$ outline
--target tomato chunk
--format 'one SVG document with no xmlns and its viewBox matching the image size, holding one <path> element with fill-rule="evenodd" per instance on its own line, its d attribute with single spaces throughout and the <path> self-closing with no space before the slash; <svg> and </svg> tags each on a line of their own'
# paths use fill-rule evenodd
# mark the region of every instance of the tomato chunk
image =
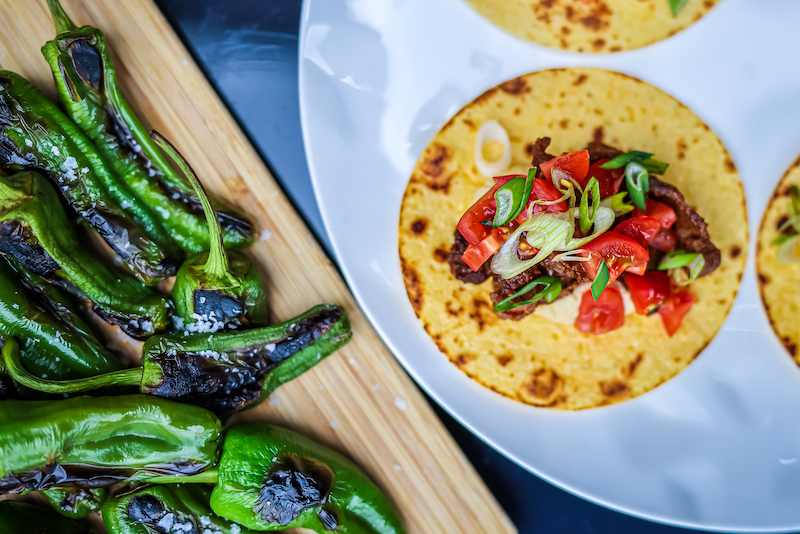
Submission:
<svg viewBox="0 0 800 534">
<path fill-rule="evenodd" d="M 595 302 L 591 290 L 587 290 L 582 297 L 578 316 L 574 324 L 580 332 L 598 335 L 620 328 L 624 323 L 624 304 L 620 291 L 612 287 L 607 287 Z"/>
<path fill-rule="evenodd" d="M 686 291 L 679 291 L 674 293 L 667 299 L 658 312 L 661 318 L 667 333 L 670 337 L 677 331 L 686 315 L 690 310 L 696 301 L 696 297 Z"/>
<path fill-rule="evenodd" d="M 505 239 L 506 233 L 498 228 L 494 228 L 489 235 L 476 244 L 469 245 L 462 256 L 462 259 L 472 270 L 477 272 L 480 268 L 502 245 Z"/>
<path fill-rule="evenodd" d="M 634 239 L 644 247 L 648 248 L 658 233 L 661 229 L 661 222 L 655 218 L 647 216 L 640 216 L 628 219 L 618 224 L 614 229 L 615 232 L 625 235 Z"/>
<path fill-rule="evenodd" d="M 677 241 L 677 233 L 672 229 L 666 229 L 662 228 L 656 235 L 650 245 L 650 246 L 664 252 L 670 252 L 675 248 Z"/>
<path fill-rule="evenodd" d="M 588 150 L 567 153 L 540 164 L 539 169 L 548 181 L 552 181 L 551 170 L 555 165 L 570 175 L 575 180 L 581 184 L 588 172 L 590 160 Z"/>
<path fill-rule="evenodd" d="M 609 283 L 613 282 L 626 270 L 635 274 L 644 274 L 649 258 L 648 250 L 632 238 L 614 231 L 607 231 L 582 247 L 589 252 L 589 261 L 581 262 L 590 277 L 595 278 L 598 269 L 602 260 L 605 258 L 609 273 Z"/>
<path fill-rule="evenodd" d="M 498 176 L 493 177 L 495 184 L 498 189 L 502 187 L 508 183 L 512 179 L 518 177 L 527 178 L 527 175 L 522 175 L 515 174 L 511 175 Z"/>
<path fill-rule="evenodd" d="M 484 226 L 481 221 L 493 218 L 496 211 L 496 202 L 494 198 L 494 194 L 498 188 L 496 184 L 464 213 L 458 223 L 457 228 L 461 234 L 469 244 L 473 245 L 478 243 L 489 234 L 491 227 Z"/>
<path fill-rule="evenodd" d="M 624 179 L 624 168 L 612 169 L 606 169 L 599 167 L 610 160 L 603 159 L 598 161 L 589 168 L 586 176 L 580 184 L 583 188 L 592 176 L 597 179 L 599 183 L 600 198 L 604 198 L 616 194 L 619 190 Z"/>
<path fill-rule="evenodd" d="M 661 221 L 663 228 L 668 229 L 676 222 L 677 218 L 675 211 L 670 206 L 649 198 L 646 201 L 646 209 L 643 211 L 638 208 L 634 208 L 631 216 L 636 217 L 644 215 L 656 218 Z"/>
<path fill-rule="evenodd" d="M 640 276 L 629 273 L 625 275 L 625 281 L 629 291 L 631 299 L 638 314 L 645 315 L 651 312 L 663 303 L 670 295 L 671 289 L 669 276 L 664 272 L 656 271 L 652 271 Z"/>
</svg>

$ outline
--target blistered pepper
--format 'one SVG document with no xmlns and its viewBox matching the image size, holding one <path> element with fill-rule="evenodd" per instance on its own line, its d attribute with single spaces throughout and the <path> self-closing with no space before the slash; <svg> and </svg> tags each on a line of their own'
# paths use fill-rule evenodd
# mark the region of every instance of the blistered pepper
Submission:
<svg viewBox="0 0 800 534">
<path fill-rule="evenodd" d="M 253 531 L 220 517 L 213 513 L 209 505 L 210 490 L 204 486 L 193 484 L 171 485 L 145 486 L 110 499 L 104 504 L 102 514 L 104 523 L 110 534 L 144 534 L 167 533 L 203 534 L 253 534 Z"/>
<path fill-rule="evenodd" d="M 208 250 L 210 238 L 201 203 L 191 188 L 172 168 L 149 137 L 148 133 L 125 100 L 119 90 L 115 71 L 103 33 L 98 29 L 88 26 L 77 29 L 57 0 L 47 0 L 59 35 L 41 49 L 51 67 L 63 106 L 76 123 L 94 143 L 98 151 L 133 195 L 137 204 L 144 206 L 156 215 L 177 244 L 185 251 L 192 254 Z M 252 224 L 229 207 L 218 212 L 218 219 L 222 226 L 226 247 L 244 248 L 252 244 L 254 237 Z"/>
<path fill-rule="evenodd" d="M 301 315 L 281 324 L 242 331 L 184 336 L 177 334 L 154 336 L 146 342 L 143 351 L 143 366 L 77 380 L 57 381 L 38 379 L 25 370 L 13 346 L 3 348 L 3 357 L 7 370 L 17 383 L 34 390 L 55 394 L 86 392 L 106 387 L 138 386 L 141 392 L 204 407 L 220 415 L 232 413 L 261 402 L 279 386 L 297 377 L 346 344 L 351 338 L 350 325 L 342 309 L 333 305 L 319 305 Z"/>
<path fill-rule="evenodd" d="M 171 143 L 155 131 L 151 135 L 156 142 L 175 162 L 194 189 L 204 209 L 210 237 L 210 248 L 189 258 L 179 268 L 171 294 L 176 308 L 176 315 L 182 319 L 183 329 L 189 332 L 214 332 L 225 329 L 252 325 L 259 326 L 267 323 L 267 304 L 263 281 L 260 272 L 247 255 L 241 252 L 225 250 L 220 225 L 203 186 L 189 164 Z"/>
<path fill-rule="evenodd" d="M 178 261 L 182 254 L 160 222 L 132 197 L 126 185 L 120 182 L 108 168 L 90 141 L 81 130 L 36 88 L 17 74 L 7 71 L 0 71 L 0 167 L 14 171 L 30 169 L 44 173 L 59 190 L 73 210 L 89 223 L 142 280 L 148 283 L 160 280 L 175 273 Z"/>
<path fill-rule="evenodd" d="M 66 306 L 73 300 L 58 288 L 49 284 L 40 294 L 23 282 L 34 277 L 24 278 L 28 273 L 18 273 L 5 258 L 0 257 L 0 338 L 5 339 L 16 337 L 21 343 L 21 360 L 29 371 L 42 378 L 63 379 L 86 377 L 122 369 L 122 363 L 104 347 L 81 317 Z"/>
<path fill-rule="evenodd" d="M 57 512 L 63 516 L 78 519 L 85 517 L 92 512 L 99 511 L 102 507 L 108 495 L 107 488 L 94 488 L 66 487 L 64 488 L 53 488 L 38 492 L 46 498 Z"/>
<path fill-rule="evenodd" d="M 2 500 L 0 504 L 0 534 L 96 534 L 93 530 L 83 523 L 60 515 L 54 511 L 37 504 L 15 500 Z"/>
<path fill-rule="evenodd" d="M 0 401 L 0 494 L 49 489 L 53 487 L 84 488 L 104 487 L 123 481 L 133 481 L 163 476 L 196 475 L 215 465 L 221 422 L 214 414 L 201 408 L 174 403 L 164 399 L 143 395 L 128 395 L 115 397 L 81 397 L 51 401 L 31 401 L 9 400 Z"/>
<path fill-rule="evenodd" d="M 95 312 L 107 322 L 118 325 L 130 336 L 141 339 L 169 327 L 170 305 L 166 299 L 134 278 L 106 265 L 79 241 L 74 225 L 67 218 L 57 193 L 45 178 L 28 170 L 8 177 L 0 177 L 0 253 L 9 255 L 25 267 L 46 279 L 93 303 Z"/>
<path fill-rule="evenodd" d="M 240 424 L 232 426 L 226 433 L 219 465 L 217 482 L 211 496 L 211 507 L 216 514 L 255 530 L 271 531 L 297 527 L 307 528 L 322 534 L 333 532 L 347 534 L 396 534 L 404 532 L 401 522 L 390 501 L 359 467 L 340 454 L 297 433 L 278 427 L 261 424 Z"/>
</svg>

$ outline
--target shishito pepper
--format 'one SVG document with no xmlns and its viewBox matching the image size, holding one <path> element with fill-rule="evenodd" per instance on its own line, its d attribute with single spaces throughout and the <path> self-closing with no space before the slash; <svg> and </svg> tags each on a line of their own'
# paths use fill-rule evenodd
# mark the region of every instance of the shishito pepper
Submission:
<svg viewBox="0 0 800 534">
<path fill-rule="evenodd" d="M 45 178 L 28 170 L 8 177 L 0 177 L 0 253 L 10 255 L 22 265 L 51 282 L 59 285 L 94 304 L 94 311 L 109 323 L 118 325 L 130 336 L 141 339 L 167 328 L 169 324 L 170 305 L 166 299 L 134 278 L 104 264 L 79 241 L 74 227 L 67 218 L 57 193 Z"/>
<path fill-rule="evenodd" d="M 297 377 L 346 344 L 351 338 L 350 325 L 342 309 L 333 305 L 320 305 L 282 324 L 244 331 L 184 336 L 177 334 L 154 336 L 146 342 L 143 351 L 143 366 L 78 380 L 56 381 L 38 379 L 27 372 L 20 362 L 14 346 L 3 347 L 3 358 L 9 374 L 20 384 L 31 389 L 54 394 L 86 392 L 105 387 L 139 386 L 141 392 L 201 406 L 221 415 L 235 412 L 262 401 L 279 386 Z"/>
<path fill-rule="evenodd" d="M 396 534 L 404 532 L 401 522 L 389 500 L 358 466 L 340 454 L 297 433 L 278 427 L 260 424 L 240 424 L 231 427 L 226 433 L 219 465 L 217 483 L 211 495 L 211 507 L 216 514 L 255 530 L 266 531 L 283 530 L 287 528 L 304 527 L 319 533 L 366 534 Z"/>
<path fill-rule="evenodd" d="M 81 522 L 61 516 L 52 510 L 36 504 L 14 500 L 2 500 L 0 504 L 0 534 L 96 534 L 93 530 Z"/>
<path fill-rule="evenodd" d="M 93 142 L 98 151 L 122 182 L 126 185 L 138 204 L 145 206 L 161 219 L 161 224 L 184 251 L 193 254 L 208 249 L 211 238 L 204 218 L 202 204 L 188 185 L 169 165 L 119 91 L 116 74 L 103 33 L 98 29 L 88 26 L 77 29 L 57 0 L 47 0 L 56 28 L 58 36 L 41 49 L 51 67 L 63 106 L 76 123 Z M 251 223 L 230 208 L 218 212 L 218 219 L 222 226 L 226 247 L 244 248 L 253 243 L 254 235 Z"/>
<path fill-rule="evenodd" d="M 210 490 L 204 486 L 193 484 L 171 485 L 145 486 L 110 499 L 104 504 L 102 514 L 104 523 L 110 534 L 144 534 L 167 533 L 203 534 L 253 534 L 253 531 L 220 517 L 213 513 L 209 505 Z"/>
<path fill-rule="evenodd" d="M 78 519 L 82 518 L 92 512 L 100 510 L 107 497 L 108 493 L 107 488 L 76 488 L 55 488 L 44 490 L 40 492 L 50 503 L 57 512 L 63 516 Z"/>
<path fill-rule="evenodd" d="M 151 215 L 142 204 L 131 196 L 126 185 L 111 172 L 84 133 L 36 88 L 17 74 L 7 71 L 0 71 L 0 167 L 13 171 L 28 169 L 40 171 L 48 176 L 75 212 L 88 222 L 144 282 L 154 282 L 175 274 L 178 259 L 182 254 L 158 219 Z"/>
<path fill-rule="evenodd" d="M 15 337 L 21 341 L 21 359 L 27 369 L 41 378 L 62 379 L 86 377 L 122 369 L 122 363 L 103 346 L 80 316 L 66 307 L 71 299 L 58 288 L 49 284 L 42 294 L 35 291 L 18 277 L 26 274 L 18 273 L 5 258 L 0 258 L 0 339 Z"/>
<path fill-rule="evenodd" d="M 184 329 L 189 332 L 215 332 L 222 329 L 253 325 L 257 326 L 267 324 L 267 304 L 263 281 L 258 269 L 244 253 L 233 251 L 227 252 L 223 242 L 221 228 L 204 188 L 189 164 L 171 143 L 155 131 L 151 135 L 158 145 L 174 160 L 196 192 L 205 212 L 210 238 L 210 250 L 195 255 L 186 260 L 178 270 L 171 295 L 176 308 L 176 315 L 182 319 Z"/>
<path fill-rule="evenodd" d="M 116 397 L 82 397 L 53 401 L 0 401 L 0 494 L 42 490 L 54 487 L 102 487 L 126 480 L 139 480 L 162 476 L 194 475 L 203 472 L 215 463 L 221 423 L 211 412 L 198 407 L 183 405 L 147 395 L 129 395 Z"/>
</svg>

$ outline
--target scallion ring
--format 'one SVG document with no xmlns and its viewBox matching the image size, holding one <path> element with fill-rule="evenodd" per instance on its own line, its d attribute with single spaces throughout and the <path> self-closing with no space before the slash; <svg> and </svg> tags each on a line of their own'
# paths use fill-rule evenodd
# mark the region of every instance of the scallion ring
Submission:
<svg viewBox="0 0 800 534">
<path fill-rule="evenodd" d="M 474 156 L 477 169 L 482 175 L 488 178 L 500 175 L 511 163 L 511 146 L 508 134 L 504 128 L 495 120 L 488 120 L 483 123 L 477 133 L 474 151 Z M 487 161 L 483 155 L 483 149 L 485 145 L 492 142 L 497 142 L 501 144 L 503 148 L 503 152 L 498 160 L 494 161 Z"/>
<path fill-rule="evenodd" d="M 682 250 L 673 250 L 665 255 L 660 262 L 658 268 L 660 270 L 666 270 L 688 266 L 699 256 L 702 256 L 698 253 L 689 253 Z"/>
<path fill-rule="evenodd" d="M 559 295 L 562 290 L 562 285 L 559 277 L 548 276 L 544 276 L 536 279 L 527 284 L 512 295 L 501 301 L 494 307 L 494 311 L 502 312 L 530 304 L 543 298 L 549 303 L 553 302 Z M 512 302 L 512 300 L 526 294 L 539 285 L 544 285 L 545 287 L 534 295 L 531 299 L 517 303 Z"/>
<path fill-rule="evenodd" d="M 496 212 L 492 223 L 494 227 L 500 227 L 512 220 L 520 204 L 523 204 L 523 197 L 525 189 L 526 180 L 520 177 L 513 178 L 495 192 L 494 196 L 496 203 Z"/>
<path fill-rule="evenodd" d="M 688 0 L 669 0 L 670 7 L 673 18 L 676 18 L 685 5 L 687 4 Z"/>
<path fill-rule="evenodd" d="M 591 229 L 600 206 L 599 182 L 596 178 L 592 177 L 587 183 L 582 196 L 579 209 L 579 228 L 584 235 L 588 234 Z M 592 196 L 592 205 L 590 210 L 589 203 L 589 196 Z"/>
<path fill-rule="evenodd" d="M 651 174 L 663 175 L 669 167 L 669 163 L 662 162 L 653 158 L 649 158 L 641 162 L 642 166 Z"/>
<path fill-rule="evenodd" d="M 787 264 L 800 264 L 800 234 L 795 234 L 781 244 L 777 254 L 777 259 L 780 263 Z"/>
<path fill-rule="evenodd" d="M 531 196 L 533 186 L 533 182 L 535 179 L 537 168 L 531 168 L 528 172 L 525 182 L 522 200 L 513 214 L 511 220 L 516 219 L 522 212 Z"/>
<path fill-rule="evenodd" d="M 605 258 L 603 259 L 598 269 L 594 280 L 591 285 L 591 290 L 593 298 L 596 301 L 609 283 L 610 277 Z"/>
<path fill-rule="evenodd" d="M 609 196 L 601 200 L 600 206 L 611 209 L 617 218 L 632 211 L 634 207 L 624 201 L 624 198 L 627 193 L 625 191 Z"/>
<path fill-rule="evenodd" d="M 649 179 L 647 171 L 639 162 L 629 162 L 625 168 L 625 175 L 628 193 L 634 205 L 644 211 L 646 208 L 646 195 L 649 190 Z"/>
<path fill-rule="evenodd" d="M 600 168 L 609 169 L 615 169 L 624 167 L 633 162 L 642 162 L 650 158 L 655 154 L 639 151 L 632 151 L 618 155 L 604 164 L 600 165 Z"/>
</svg>

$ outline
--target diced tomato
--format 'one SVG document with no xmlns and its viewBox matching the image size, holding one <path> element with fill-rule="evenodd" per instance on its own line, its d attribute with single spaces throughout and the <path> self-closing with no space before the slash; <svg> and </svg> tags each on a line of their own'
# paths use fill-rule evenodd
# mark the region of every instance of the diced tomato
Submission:
<svg viewBox="0 0 800 534">
<path fill-rule="evenodd" d="M 495 185 L 464 213 L 458 223 L 456 227 L 469 244 L 473 245 L 478 243 L 488 235 L 491 228 L 480 223 L 482 221 L 493 218 L 496 211 L 496 202 L 494 198 L 494 194 L 498 187 Z"/>
<path fill-rule="evenodd" d="M 605 258 L 609 273 L 609 283 L 613 282 L 626 270 L 635 274 L 644 274 L 649 257 L 648 249 L 639 244 L 636 240 L 613 231 L 609 231 L 602 234 L 581 248 L 589 251 L 589 261 L 582 262 L 583 267 L 591 277 L 595 277 L 602 260 Z"/>
<path fill-rule="evenodd" d="M 469 245 L 462 256 L 462 260 L 474 271 L 478 271 L 483 264 L 501 247 L 505 239 L 506 233 L 499 228 L 495 228 L 482 240 L 478 243 L 473 245 Z"/>
<path fill-rule="evenodd" d="M 634 217 L 645 215 L 656 218 L 661 221 L 663 228 L 668 229 L 674 224 L 677 218 L 675 212 L 672 208 L 665 204 L 649 198 L 646 201 L 646 209 L 643 211 L 638 208 L 634 208 L 632 215 Z"/>
<path fill-rule="evenodd" d="M 683 319 L 697 300 L 695 296 L 685 291 L 679 291 L 671 294 L 671 296 L 667 299 L 658 312 L 663 322 L 666 331 L 669 336 L 673 336 L 680 326 Z"/>
<path fill-rule="evenodd" d="M 628 219 L 618 224 L 614 229 L 615 232 L 625 235 L 634 239 L 644 247 L 648 248 L 661 228 L 661 222 L 655 218 L 647 216 L 641 216 Z"/>
<path fill-rule="evenodd" d="M 527 178 L 527 175 L 505 175 L 503 176 L 499 176 L 493 177 L 493 179 L 497 188 L 503 187 L 505 185 L 512 179 L 518 177 Z"/>
<path fill-rule="evenodd" d="M 590 160 L 588 150 L 582 150 L 561 155 L 539 165 L 539 167 L 542 173 L 548 181 L 552 181 L 551 172 L 553 166 L 557 166 L 568 174 L 580 184 L 586 176 L 589 169 Z"/>
<path fill-rule="evenodd" d="M 657 271 L 652 271 L 640 276 L 628 273 L 625 276 L 625 281 L 629 291 L 631 299 L 638 314 L 645 315 L 651 312 L 663 303 L 670 295 L 671 289 L 669 276 L 665 272 Z"/>
<path fill-rule="evenodd" d="M 585 187 L 586 183 L 593 177 L 597 179 L 599 183 L 599 190 L 601 199 L 613 195 L 619 192 L 620 187 L 624 178 L 624 168 L 612 169 L 603 169 L 600 166 L 610 160 L 603 159 L 598 161 L 589 168 L 586 177 L 581 182 L 581 186 Z"/>
<path fill-rule="evenodd" d="M 589 333 L 597 335 L 612 331 L 623 326 L 624 322 L 624 304 L 620 291 L 612 287 L 607 287 L 595 301 L 590 289 L 586 291 L 582 297 L 578 316 L 574 324 L 581 333 Z"/>
<path fill-rule="evenodd" d="M 666 229 L 662 228 L 656 235 L 650 245 L 655 248 L 664 252 L 669 252 L 673 250 L 677 242 L 677 233 L 672 229 Z"/>
</svg>

